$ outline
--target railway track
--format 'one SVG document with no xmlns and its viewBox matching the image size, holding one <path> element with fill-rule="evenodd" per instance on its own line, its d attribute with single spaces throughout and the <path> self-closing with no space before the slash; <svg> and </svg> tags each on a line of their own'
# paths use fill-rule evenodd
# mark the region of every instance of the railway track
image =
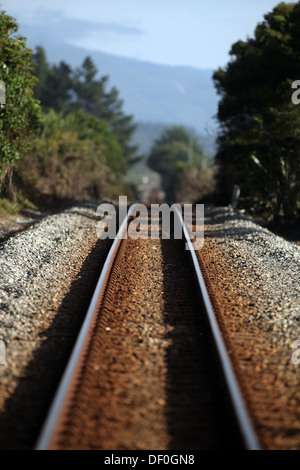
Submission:
<svg viewBox="0 0 300 470">
<path fill-rule="evenodd" d="M 259 444 L 250 420 L 217 323 L 195 252 L 192 247 L 188 231 L 179 212 L 175 214 L 182 225 L 183 239 L 134 240 L 124 236 L 132 219 L 130 212 L 123 222 L 111 248 L 74 349 L 36 446 L 36 450 L 96 449 L 101 450 L 248 449 L 259 449 Z M 188 242 L 190 250 L 185 249 Z"/>
</svg>

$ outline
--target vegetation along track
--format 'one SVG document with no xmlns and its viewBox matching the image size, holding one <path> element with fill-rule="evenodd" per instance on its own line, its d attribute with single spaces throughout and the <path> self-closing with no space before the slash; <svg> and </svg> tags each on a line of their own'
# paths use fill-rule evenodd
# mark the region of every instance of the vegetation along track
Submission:
<svg viewBox="0 0 300 470">
<path fill-rule="evenodd" d="M 160 450 L 187 449 L 255 449 L 259 447 L 245 408 L 220 335 L 194 252 L 186 249 L 185 242 L 190 238 L 183 223 L 183 229 L 186 239 L 135 239 L 121 237 L 132 219 L 130 213 L 124 221 L 112 246 L 72 355 L 36 447 L 37 449 Z"/>
</svg>

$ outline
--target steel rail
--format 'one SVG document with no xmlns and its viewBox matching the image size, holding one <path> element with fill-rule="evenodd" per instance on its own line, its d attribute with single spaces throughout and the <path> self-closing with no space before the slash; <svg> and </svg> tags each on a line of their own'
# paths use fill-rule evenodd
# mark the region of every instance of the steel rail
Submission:
<svg viewBox="0 0 300 470">
<path fill-rule="evenodd" d="M 184 237 L 186 241 L 200 290 L 206 312 L 214 341 L 217 349 L 232 404 L 239 427 L 241 433 L 247 450 L 260 450 L 260 445 L 258 440 L 246 407 L 229 357 L 222 337 L 206 287 L 197 258 L 191 239 L 193 238 L 189 233 L 185 223 L 183 219 L 181 211 L 176 207 L 176 212 L 182 226 Z"/>
<path fill-rule="evenodd" d="M 59 385 L 36 445 L 34 450 L 49 450 L 53 441 L 53 436 L 61 415 L 64 404 L 68 396 L 70 385 L 74 380 L 80 358 L 86 346 L 86 338 L 95 318 L 97 309 L 102 300 L 111 270 L 125 232 L 128 228 L 129 221 L 134 209 L 135 205 L 132 205 L 129 210 L 121 225 L 114 241 L 110 249 L 99 279 L 88 310 L 74 347 L 71 356 Z M 183 233 L 194 269 L 209 322 L 210 327 L 219 357 L 233 408 L 246 449 L 251 450 L 259 450 L 260 446 L 253 427 L 244 402 L 220 331 L 206 287 L 189 233 L 180 211 L 176 206 L 175 211 L 181 224 Z"/>
<path fill-rule="evenodd" d="M 95 290 L 85 318 L 81 328 L 70 358 L 49 411 L 47 417 L 36 445 L 35 450 L 48 450 L 51 446 L 52 437 L 68 394 L 70 384 L 73 380 L 74 375 L 77 368 L 78 362 L 86 342 L 86 338 L 92 324 L 99 301 L 103 296 L 105 288 L 112 266 L 112 264 L 117 255 L 123 235 L 128 225 L 129 219 L 131 215 L 131 211 L 129 210 L 120 227 L 113 243 L 110 249 Z"/>
</svg>

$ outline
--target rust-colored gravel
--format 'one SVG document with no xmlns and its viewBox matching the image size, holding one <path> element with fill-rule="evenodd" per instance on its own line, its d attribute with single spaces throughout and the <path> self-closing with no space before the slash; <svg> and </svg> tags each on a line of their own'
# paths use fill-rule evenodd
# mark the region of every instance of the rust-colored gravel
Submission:
<svg viewBox="0 0 300 470">
<path fill-rule="evenodd" d="M 249 220 L 225 209 L 206 209 L 205 232 L 205 244 L 199 255 L 208 275 L 208 283 L 212 288 L 214 303 L 230 354 L 237 372 L 264 449 L 300 449 L 300 365 L 292 363 L 292 355 L 296 350 L 292 348 L 293 342 L 300 339 L 299 314 L 300 301 L 299 296 L 299 249 L 258 226 Z"/>
<path fill-rule="evenodd" d="M 65 426 L 54 447 L 60 449 L 103 449 L 127 450 L 210 449 L 239 448 L 241 444 L 236 432 L 215 364 L 207 328 L 200 305 L 191 268 L 182 243 L 174 240 L 128 240 L 124 247 L 112 274 L 113 282 L 109 288 L 101 311 L 89 356 L 72 401 Z"/>
</svg>

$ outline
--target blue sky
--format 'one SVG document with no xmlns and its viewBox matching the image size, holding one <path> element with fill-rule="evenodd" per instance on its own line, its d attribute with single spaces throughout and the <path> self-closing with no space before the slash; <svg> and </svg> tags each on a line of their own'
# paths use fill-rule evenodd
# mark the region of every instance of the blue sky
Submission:
<svg viewBox="0 0 300 470">
<path fill-rule="evenodd" d="M 39 0 L 0 0 L 1 8 L 17 20 L 22 34 L 23 24 L 27 32 L 29 26 L 40 31 L 44 28 L 62 41 L 85 48 L 167 65 L 185 65 L 200 68 L 215 68 L 226 64 L 229 58 L 228 53 L 232 44 L 238 40 L 252 36 L 257 23 L 263 20 L 263 15 L 272 10 L 280 0 L 107 0 L 53 0 L 46 2 Z M 41 34 L 40 44 L 43 38 Z"/>
</svg>

